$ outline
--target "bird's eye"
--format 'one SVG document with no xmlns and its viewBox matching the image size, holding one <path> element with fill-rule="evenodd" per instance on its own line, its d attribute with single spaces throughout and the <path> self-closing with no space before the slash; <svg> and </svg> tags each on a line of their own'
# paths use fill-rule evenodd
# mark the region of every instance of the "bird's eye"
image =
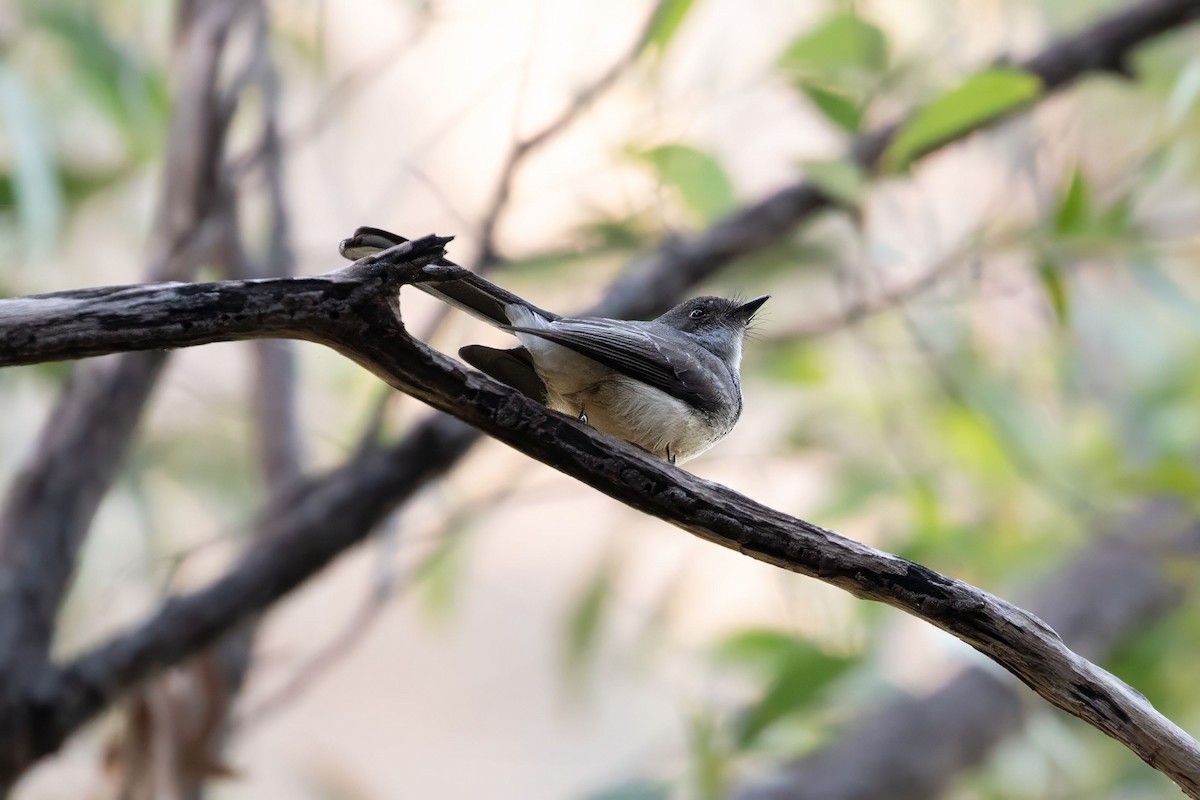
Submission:
<svg viewBox="0 0 1200 800">
<path fill-rule="evenodd" d="M 706 315 L 706 311 L 702 308 L 696 308 L 691 311 L 689 315 L 691 319 L 700 319 Z"/>
</svg>

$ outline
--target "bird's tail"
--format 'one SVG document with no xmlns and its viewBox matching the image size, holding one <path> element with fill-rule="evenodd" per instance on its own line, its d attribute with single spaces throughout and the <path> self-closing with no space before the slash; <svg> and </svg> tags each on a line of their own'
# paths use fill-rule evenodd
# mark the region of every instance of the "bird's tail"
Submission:
<svg viewBox="0 0 1200 800">
<path fill-rule="evenodd" d="M 447 281 L 415 283 L 418 288 L 493 325 L 503 327 L 512 324 L 505 308 L 513 304 L 550 320 L 558 319 L 559 315 L 544 310 L 473 273 L 468 273 L 461 278 Z M 374 255 L 389 248 L 407 242 L 406 238 L 382 229 L 370 227 L 359 227 L 353 236 L 340 242 L 339 252 L 347 259 L 355 260 Z M 456 266 L 443 258 L 438 264 Z"/>
</svg>

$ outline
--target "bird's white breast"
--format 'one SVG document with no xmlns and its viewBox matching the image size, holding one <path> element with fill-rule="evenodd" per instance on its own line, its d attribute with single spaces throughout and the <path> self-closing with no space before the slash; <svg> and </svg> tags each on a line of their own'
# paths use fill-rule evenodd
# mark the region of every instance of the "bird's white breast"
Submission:
<svg viewBox="0 0 1200 800">
<path fill-rule="evenodd" d="M 682 463 L 701 454 L 722 438 L 732 425 L 722 428 L 692 406 L 655 387 L 624 375 L 571 349 L 529 333 L 513 332 L 531 355 L 537 372 L 547 387 L 547 406 L 576 418 L 585 413 L 589 426 L 626 440 L 662 458 L 674 457 L 676 463 Z M 514 326 L 529 328 L 550 328 L 554 323 L 515 304 L 505 309 Z"/>
</svg>

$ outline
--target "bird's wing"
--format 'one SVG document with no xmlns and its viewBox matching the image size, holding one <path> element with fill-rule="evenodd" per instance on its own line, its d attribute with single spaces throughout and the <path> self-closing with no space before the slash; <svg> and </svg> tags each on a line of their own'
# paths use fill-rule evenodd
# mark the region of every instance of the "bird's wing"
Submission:
<svg viewBox="0 0 1200 800">
<path fill-rule="evenodd" d="M 537 400 L 543 404 L 547 404 L 547 390 L 542 380 L 536 373 L 530 353 L 523 347 L 504 350 L 478 345 L 469 345 L 459 349 L 459 354 L 462 359 L 479 370 Z"/>
<path fill-rule="evenodd" d="M 605 365 L 619 373 L 655 387 L 701 410 L 709 410 L 720 402 L 713 389 L 712 367 L 698 350 L 670 339 L 671 331 L 659 332 L 649 325 L 596 318 L 561 318 L 544 327 L 509 327 L 513 331 L 534 335 L 563 346 Z"/>
</svg>

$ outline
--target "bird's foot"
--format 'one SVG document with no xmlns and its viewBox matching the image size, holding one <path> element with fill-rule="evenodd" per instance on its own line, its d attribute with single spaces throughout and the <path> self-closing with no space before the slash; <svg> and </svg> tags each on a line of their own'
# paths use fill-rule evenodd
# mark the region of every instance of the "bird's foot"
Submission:
<svg viewBox="0 0 1200 800">
<path fill-rule="evenodd" d="M 588 417 L 585 411 L 581 409 L 580 414 L 579 412 L 578 420 L 584 424 L 588 424 Z"/>
<path fill-rule="evenodd" d="M 676 464 L 676 454 L 672 453 L 669 445 L 667 445 L 666 450 L 666 459 L 669 464 L 674 465 Z"/>
</svg>

